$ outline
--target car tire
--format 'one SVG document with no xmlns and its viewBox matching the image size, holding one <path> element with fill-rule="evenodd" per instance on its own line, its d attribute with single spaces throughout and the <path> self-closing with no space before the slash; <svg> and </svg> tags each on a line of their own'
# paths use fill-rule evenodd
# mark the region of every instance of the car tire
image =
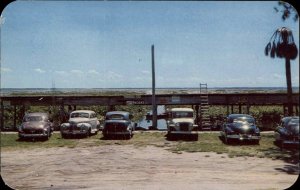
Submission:
<svg viewBox="0 0 300 190">
<path fill-rule="evenodd" d="M 232 143 L 231 139 L 227 138 L 227 137 L 226 133 L 224 136 L 224 140 L 225 144 L 230 145 Z"/>
<path fill-rule="evenodd" d="M 167 140 L 172 141 L 174 140 L 174 135 L 170 133 L 168 133 L 167 136 Z"/>
<path fill-rule="evenodd" d="M 90 137 L 91 133 L 91 129 L 88 129 L 86 133 L 85 137 Z"/>
<path fill-rule="evenodd" d="M 194 141 L 198 141 L 198 134 L 194 134 L 196 135 L 193 135 L 193 139 Z"/>
<path fill-rule="evenodd" d="M 259 140 L 254 140 L 254 142 L 252 142 L 256 145 L 259 145 Z"/>
</svg>

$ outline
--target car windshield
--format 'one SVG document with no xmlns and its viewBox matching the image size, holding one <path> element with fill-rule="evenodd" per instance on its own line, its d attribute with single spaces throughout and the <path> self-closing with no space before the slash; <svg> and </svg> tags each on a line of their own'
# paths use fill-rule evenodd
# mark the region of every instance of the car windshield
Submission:
<svg viewBox="0 0 300 190">
<path fill-rule="evenodd" d="M 232 120 L 232 117 L 229 121 L 229 123 L 236 123 L 234 122 L 245 123 L 254 124 L 255 122 L 254 118 L 248 117 L 236 117 L 238 118 L 233 118 Z"/>
<path fill-rule="evenodd" d="M 72 113 L 70 117 L 73 118 L 89 118 L 89 114 L 88 113 L 80 112 L 75 112 L 77 113 Z"/>
<path fill-rule="evenodd" d="M 24 118 L 25 123 L 26 122 L 37 121 L 43 121 L 43 120 L 42 116 L 28 116 Z"/>
<path fill-rule="evenodd" d="M 181 111 L 183 112 L 172 112 L 172 118 L 193 118 L 193 112 L 185 112 Z"/>
<path fill-rule="evenodd" d="M 286 127 L 288 130 L 293 130 L 298 129 L 299 131 L 299 119 L 294 119 L 290 120 L 290 121 Z"/>
<path fill-rule="evenodd" d="M 109 115 L 105 118 L 108 120 L 124 120 L 125 119 L 123 115 L 119 114 L 112 114 L 114 115 Z"/>
</svg>

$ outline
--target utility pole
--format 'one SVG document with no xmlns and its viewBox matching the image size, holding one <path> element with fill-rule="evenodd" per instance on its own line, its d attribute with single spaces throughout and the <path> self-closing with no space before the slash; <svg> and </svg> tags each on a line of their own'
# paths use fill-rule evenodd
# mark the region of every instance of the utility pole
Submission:
<svg viewBox="0 0 300 190">
<path fill-rule="evenodd" d="M 157 109 L 155 95 L 155 69 L 154 52 L 154 46 L 153 44 L 151 48 L 152 52 L 152 127 L 153 129 L 157 129 Z"/>
</svg>

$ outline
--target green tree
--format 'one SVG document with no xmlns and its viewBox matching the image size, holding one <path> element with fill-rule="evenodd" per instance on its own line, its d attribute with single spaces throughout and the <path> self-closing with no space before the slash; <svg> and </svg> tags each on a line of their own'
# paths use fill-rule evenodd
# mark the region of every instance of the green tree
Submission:
<svg viewBox="0 0 300 190">
<path fill-rule="evenodd" d="M 266 56 L 270 55 L 271 58 L 275 58 L 275 54 L 277 58 L 285 58 L 286 79 L 287 85 L 288 110 L 288 115 L 292 115 L 293 113 L 292 96 L 292 92 L 291 71 L 290 60 L 292 60 L 296 58 L 298 54 L 298 50 L 296 45 L 294 41 L 293 35 L 291 30 L 285 27 L 284 27 L 277 29 L 272 36 L 270 40 L 265 49 L 265 54 Z M 278 7 L 274 7 L 275 11 L 278 12 L 282 13 L 282 20 L 284 21 L 292 17 L 295 22 L 298 21 L 299 16 L 295 8 L 290 4 L 285 2 L 279 1 L 278 3 Z"/>
</svg>

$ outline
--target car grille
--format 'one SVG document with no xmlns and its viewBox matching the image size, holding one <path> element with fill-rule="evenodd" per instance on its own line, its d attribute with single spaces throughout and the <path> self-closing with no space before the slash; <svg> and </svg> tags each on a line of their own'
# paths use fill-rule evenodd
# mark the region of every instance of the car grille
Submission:
<svg viewBox="0 0 300 190">
<path fill-rule="evenodd" d="M 292 136 L 286 136 L 286 140 L 297 141 L 299 141 L 299 136 L 295 136 L 291 135 Z"/>
<path fill-rule="evenodd" d="M 112 132 L 123 132 L 127 131 L 127 126 L 123 124 L 115 123 L 109 123 L 111 124 L 106 124 L 105 128 L 106 128 L 107 131 Z"/>
<path fill-rule="evenodd" d="M 80 130 L 80 127 L 76 127 L 78 126 L 75 124 L 71 124 L 69 128 L 69 131 Z"/>
<path fill-rule="evenodd" d="M 43 129 L 25 129 L 27 128 L 23 129 L 24 133 L 29 134 L 39 134 L 43 133 Z"/>
<path fill-rule="evenodd" d="M 183 131 L 189 131 L 189 123 L 180 123 L 179 127 L 180 125 L 180 130 Z"/>
</svg>

